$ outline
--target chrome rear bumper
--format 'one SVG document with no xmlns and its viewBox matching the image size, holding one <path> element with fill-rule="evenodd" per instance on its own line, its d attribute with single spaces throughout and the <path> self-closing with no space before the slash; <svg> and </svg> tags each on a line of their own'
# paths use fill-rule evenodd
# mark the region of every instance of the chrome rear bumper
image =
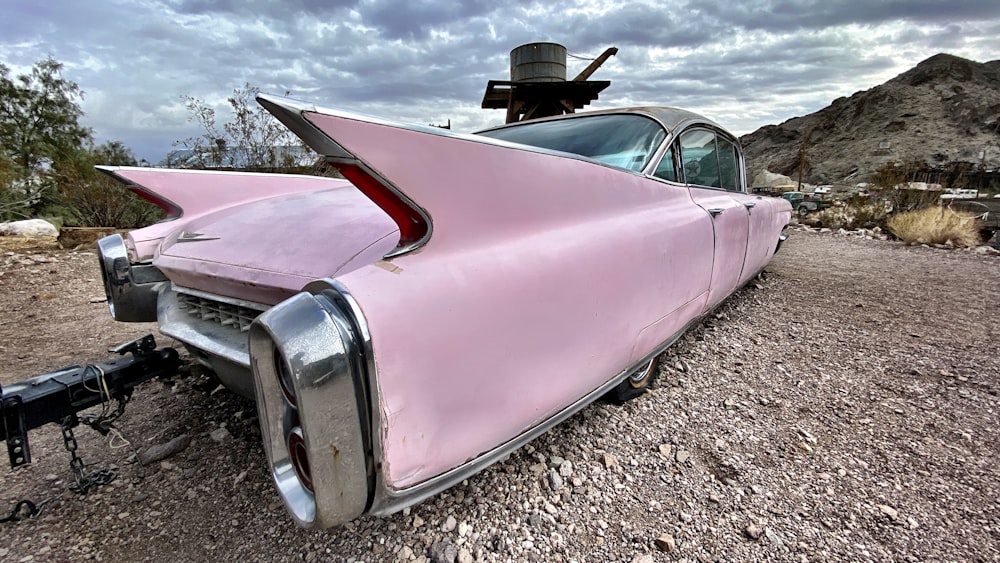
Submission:
<svg viewBox="0 0 1000 563">
<path fill-rule="evenodd" d="M 126 322 L 152 322 L 157 320 L 157 297 L 159 285 L 167 279 L 157 268 L 147 263 L 130 263 L 126 246 L 121 236 L 115 234 L 100 239 L 97 244 L 99 262 L 108 305 L 112 316 L 116 320 Z"/>
<path fill-rule="evenodd" d="M 303 292 L 277 305 L 254 321 L 250 329 L 249 347 L 258 413 L 268 460 L 274 482 L 289 512 L 300 526 L 323 528 L 345 523 L 364 513 L 369 506 L 374 484 L 371 449 L 369 402 L 366 381 L 366 368 L 355 325 L 347 312 L 339 304 L 337 290 L 331 286 L 319 287 L 315 281 Z"/>
</svg>

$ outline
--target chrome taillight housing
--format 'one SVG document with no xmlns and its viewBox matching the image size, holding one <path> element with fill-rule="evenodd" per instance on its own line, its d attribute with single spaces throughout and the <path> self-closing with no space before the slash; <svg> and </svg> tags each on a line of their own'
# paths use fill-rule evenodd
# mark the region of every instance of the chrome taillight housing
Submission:
<svg viewBox="0 0 1000 563">
<path fill-rule="evenodd" d="M 305 291 L 279 304 L 257 318 L 250 327 L 249 348 L 258 412 L 268 461 L 275 484 L 288 510 L 298 524 L 304 527 L 327 527 L 346 522 L 364 513 L 370 502 L 372 485 L 368 405 L 364 353 L 359 346 L 356 325 L 333 282 L 321 281 L 308 285 Z"/>
<path fill-rule="evenodd" d="M 100 239 L 97 243 L 97 249 L 102 279 L 111 315 L 116 320 L 126 322 L 155 322 L 157 318 L 157 292 L 160 282 L 166 281 L 166 277 L 156 268 L 150 264 L 131 264 L 125 243 L 121 235 L 115 234 Z"/>
</svg>

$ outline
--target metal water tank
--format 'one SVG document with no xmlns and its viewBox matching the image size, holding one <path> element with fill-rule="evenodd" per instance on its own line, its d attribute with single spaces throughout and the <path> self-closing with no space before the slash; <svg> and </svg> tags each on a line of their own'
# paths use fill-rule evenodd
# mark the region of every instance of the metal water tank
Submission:
<svg viewBox="0 0 1000 563">
<path fill-rule="evenodd" d="M 566 72 L 567 52 L 564 46 L 554 43 L 543 42 L 526 44 L 515 48 L 510 52 L 511 70 L 511 80 L 518 82 L 562 82 L 566 80 Z"/>
</svg>

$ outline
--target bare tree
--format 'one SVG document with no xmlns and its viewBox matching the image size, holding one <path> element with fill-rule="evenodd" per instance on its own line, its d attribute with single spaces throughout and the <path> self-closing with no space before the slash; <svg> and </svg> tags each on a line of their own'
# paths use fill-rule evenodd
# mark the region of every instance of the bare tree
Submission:
<svg viewBox="0 0 1000 563">
<path fill-rule="evenodd" d="M 204 130 L 201 135 L 175 143 L 194 152 L 182 162 L 171 164 L 183 167 L 210 168 L 228 168 L 258 171 L 282 170 L 297 166 L 301 163 L 303 155 L 315 156 L 272 115 L 256 103 L 255 96 L 261 92 L 259 88 L 248 83 L 241 88 L 237 88 L 227 100 L 232 112 L 232 119 L 221 124 L 217 122 L 216 110 L 204 100 L 190 96 L 184 96 L 185 104 L 190 114 L 189 120 L 197 123 Z"/>
</svg>

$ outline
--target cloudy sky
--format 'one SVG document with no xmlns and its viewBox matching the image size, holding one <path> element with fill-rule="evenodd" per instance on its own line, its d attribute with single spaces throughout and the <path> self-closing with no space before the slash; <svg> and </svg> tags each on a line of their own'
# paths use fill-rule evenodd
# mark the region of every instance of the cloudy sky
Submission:
<svg viewBox="0 0 1000 563">
<path fill-rule="evenodd" d="M 65 64 L 64 75 L 84 89 L 85 125 L 92 127 L 98 141 L 122 140 L 141 158 L 158 163 L 177 141 L 198 133 L 182 103 L 186 94 L 223 107 L 233 89 L 248 83 L 272 93 L 285 93 L 323 105 L 417 123 L 444 123 L 450 119 L 454 129 L 465 132 L 504 122 L 504 111 L 479 108 L 488 79 L 509 79 L 510 49 L 527 42 L 548 41 L 564 44 L 573 56 L 594 57 L 611 45 L 620 49 L 591 79 L 613 81 L 591 109 L 642 104 L 678 106 L 705 114 L 740 134 L 827 106 L 833 99 L 878 85 L 939 51 L 983 62 L 1000 58 L 1000 11 L 995 0 L 924 1 L 756 0 L 700 0 L 532 2 L 505 0 L 281 0 L 0 0 L 0 61 L 18 74 L 48 55 Z M 568 59 L 570 78 L 586 66 L 587 60 Z"/>
</svg>

